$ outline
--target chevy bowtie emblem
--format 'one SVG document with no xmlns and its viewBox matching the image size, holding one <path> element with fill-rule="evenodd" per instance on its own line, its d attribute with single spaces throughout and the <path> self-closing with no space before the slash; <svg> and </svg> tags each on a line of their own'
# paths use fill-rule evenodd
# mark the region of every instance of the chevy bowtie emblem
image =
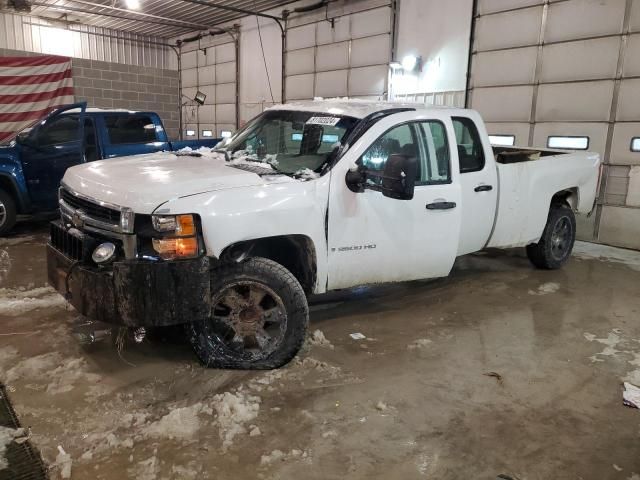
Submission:
<svg viewBox="0 0 640 480">
<path fill-rule="evenodd" d="M 71 218 L 71 222 L 73 226 L 79 229 L 81 229 L 84 225 L 84 220 L 83 222 L 82 216 L 84 212 L 81 210 L 79 210 L 74 212 Z"/>
</svg>

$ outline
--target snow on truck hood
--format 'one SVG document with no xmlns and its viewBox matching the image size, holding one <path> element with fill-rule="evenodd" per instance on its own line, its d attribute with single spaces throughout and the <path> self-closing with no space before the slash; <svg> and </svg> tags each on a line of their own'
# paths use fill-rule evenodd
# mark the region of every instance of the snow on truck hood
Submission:
<svg viewBox="0 0 640 480">
<path fill-rule="evenodd" d="M 176 154 L 172 152 L 162 152 L 97 161 L 68 168 L 62 182 L 74 191 L 100 201 L 131 208 L 137 213 L 151 213 L 161 204 L 176 198 L 207 192 L 232 188 L 265 185 L 275 183 L 296 181 L 285 175 L 259 175 L 233 167 L 230 163 L 225 161 L 224 155 L 203 147 L 192 153 L 200 156 L 190 155 L 191 149 L 187 147 Z M 269 168 L 268 164 L 244 162 Z M 233 163 L 243 163 L 236 159 Z"/>
</svg>

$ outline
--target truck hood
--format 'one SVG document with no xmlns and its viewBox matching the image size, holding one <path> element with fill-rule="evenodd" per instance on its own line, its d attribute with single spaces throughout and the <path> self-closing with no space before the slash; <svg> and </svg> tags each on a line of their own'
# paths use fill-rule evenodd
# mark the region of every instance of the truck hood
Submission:
<svg viewBox="0 0 640 480">
<path fill-rule="evenodd" d="M 62 182 L 74 191 L 100 201 L 131 208 L 137 213 L 152 213 L 160 204 L 182 197 L 208 192 L 226 189 L 295 181 L 289 177 L 282 175 L 260 175 L 237 168 L 225 161 L 223 155 L 209 151 L 201 156 L 180 155 L 164 152 L 97 161 L 68 168 Z"/>
</svg>

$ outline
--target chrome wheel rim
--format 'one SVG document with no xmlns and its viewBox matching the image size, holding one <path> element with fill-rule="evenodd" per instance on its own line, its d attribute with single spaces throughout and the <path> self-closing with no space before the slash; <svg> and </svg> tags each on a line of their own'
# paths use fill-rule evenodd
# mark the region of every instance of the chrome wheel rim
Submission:
<svg viewBox="0 0 640 480">
<path fill-rule="evenodd" d="M 209 324 L 210 334 L 214 335 L 229 349 L 235 353 L 252 360 L 265 358 L 275 351 L 281 344 L 285 337 L 287 322 L 286 308 L 280 296 L 267 286 L 257 282 L 247 281 L 241 281 L 229 285 L 216 294 L 212 300 L 213 308 L 212 318 Z"/>
<path fill-rule="evenodd" d="M 551 251 L 553 256 L 558 260 L 564 259 L 571 245 L 572 231 L 571 223 L 568 217 L 561 217 L 554 226 L 551 237 Z"/>
</svg>

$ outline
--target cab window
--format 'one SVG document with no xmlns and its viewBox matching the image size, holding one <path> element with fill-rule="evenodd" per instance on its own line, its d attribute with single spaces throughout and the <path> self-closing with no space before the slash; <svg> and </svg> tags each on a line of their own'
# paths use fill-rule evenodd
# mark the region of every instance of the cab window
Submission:
<svg viewBox="0 0 640 480">
<path fill-rule="evenodd" d="M 37 130 L 36 141 L 39 146 L 45 146 L 63 144 L 79 140 L 79 120 L 77 115 L 60 115 L 51 119 L 41 128 Z"/>
<path fill-rule="evenodd" d="M 150 117 L 145 115 L 112 115 L 105 115 L 105 123 L 107 130 L 109 141 L 112 145 L 123 144 L 131 144 L 148 143 L 157 141 L 156 126 Z"/>
<path fill-rule="evenodd" d="M 477 129 L 475 124 L 471 119 L 463 117 L 453 117 L 452 120 L 455 133 L 459 159 L 460 173 L 468 173 L 483 170 L 485 163 L 484 152 L 482 143 Z"/>
</svg>

